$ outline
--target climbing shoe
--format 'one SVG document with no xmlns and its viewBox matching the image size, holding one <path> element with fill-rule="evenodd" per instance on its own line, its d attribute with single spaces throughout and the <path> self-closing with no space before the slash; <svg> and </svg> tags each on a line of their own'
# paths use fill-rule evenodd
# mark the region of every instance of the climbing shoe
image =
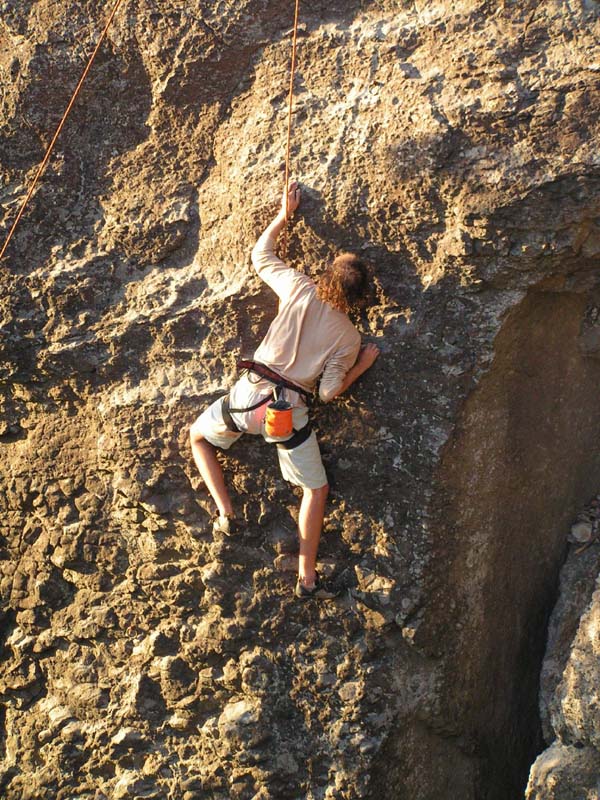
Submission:
<svg viewBox="0 0 600 800">
<path fill-rule="evenodd" d="M 238 521 L 233 517 L 216 515 L 213 519 L 213 534 L 220 534 L 226 536 L 232 536 L 238 533 L 240 529 Z"/>
<path fill-rule="evenodd" d="M 341 592 L 343 588 L 329 580 L 326 581 L 321 579 L 317 572 L 314 586 L 308 589 L 301 581 L 298 577 L 295 589 L 295 595 L 300 599 L 305 600 L 309 599 L 326 600 L 336 598 Z"/>
</svg>

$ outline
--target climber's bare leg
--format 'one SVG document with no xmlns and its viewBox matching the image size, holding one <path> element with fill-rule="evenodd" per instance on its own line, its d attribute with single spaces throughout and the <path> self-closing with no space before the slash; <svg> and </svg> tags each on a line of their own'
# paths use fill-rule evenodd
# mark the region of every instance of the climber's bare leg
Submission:
<svg viewBox="0 0 600 800">
<path fill-rule="evenodd" d="M 304 488 L 300 507 L 298 524 L 300 541 L 299 562 L 299 579 L 308 588 L 312 588 L 315 582 L 317 553 L 320 539 L 329 487 L 327 484 L 317 489 Z"/>
<path fill-rule="evenodd" d="M 233 516 L 233 509 L 230 497 L 226 487 L 223 471 L 216 456 L 216 448 L 211 444 L 192 426 L 190 430 L 190 442 L 195 463 L 206 486 L 216 504 L 221 516 Z"/>
</svg>

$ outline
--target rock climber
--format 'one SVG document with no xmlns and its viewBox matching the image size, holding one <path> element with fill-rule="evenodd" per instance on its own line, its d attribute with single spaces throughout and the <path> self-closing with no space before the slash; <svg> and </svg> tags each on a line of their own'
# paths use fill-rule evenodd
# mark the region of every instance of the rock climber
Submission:
<svg viewBox="0 0 600 800">
<path fill-rule="evenodd" d="M 299 546 L 298 577 L 294 593 L 301 599 L 330 599 L 339 592 L 319 576 L 315 568 L 329 486 L 316 437 L 309 424 L 307 404 L 320 376 L 319 395 L 322 401 L 329 402 L 347 390 L 353 382 L 371 366 L 379 355 L 379 347 L 370 343 L 361 347 L 361 337 L 347 316 L 352 307 L 365 307 L 371 294 L 367 267 L 355 254 L 343 253 L 334 260 L 316 284 L 309 277 L 287 265 L 275 255 L 276 241 L 287 221 L 300 204 L 300 191 L 296 182 L 292 182 L 283 196 L 280 210 L 259 238 L 252 252 L 252 262 L 259 276 L 279 297 L 278 313 L 250 362 L 241 362 L 247 369 L 226 396 L 217 400 L 200 415 L 189 431 L 194 460 L 219 512 L 212 525 L 214 534 L 229 536 L 239 530 L 215 448 L 227 449 L 245 433 L 260 434 L 277 445 L 280 468 L 284 479 L 303 489 L 298 522 Z M 292 407 L 293 432 L 282 438 L 268 436 L 265 427 L 266 404 L 274 399 L 274 388 Z"/>
</svg>

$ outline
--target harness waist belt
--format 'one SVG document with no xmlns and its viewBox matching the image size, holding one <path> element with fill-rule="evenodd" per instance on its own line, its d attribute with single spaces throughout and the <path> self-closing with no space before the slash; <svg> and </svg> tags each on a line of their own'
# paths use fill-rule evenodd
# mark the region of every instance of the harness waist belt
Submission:
<svg viewBox="0 0 600 800">
<path fill-rule="evenodd" d="M 239 369 L 251 371 L 268 380 L 277 386 L 285 388 L 298 393 L 302 396 L 308 405 L 310 405 L 311 396 L 309 392 L 287 380 L 270 368 L 258 362 L 243 359 L 238 361 L 237 365 Z"/>
</svg>

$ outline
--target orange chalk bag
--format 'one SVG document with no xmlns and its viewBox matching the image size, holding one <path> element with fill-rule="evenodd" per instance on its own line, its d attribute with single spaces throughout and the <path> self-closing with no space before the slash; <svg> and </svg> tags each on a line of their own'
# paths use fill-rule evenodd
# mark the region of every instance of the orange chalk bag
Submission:
<svg viewBox="0 0 600 800">
<path fill-rule="evenodd" d="M 290 436 L 293 431 L 293 421 L 292 414 L 293 410 L 291 404 L 283 399 L 276 399 L 267 406 L 265 418 L 265 431 L 268 436 L 275 438 Z"/>
</svg>

